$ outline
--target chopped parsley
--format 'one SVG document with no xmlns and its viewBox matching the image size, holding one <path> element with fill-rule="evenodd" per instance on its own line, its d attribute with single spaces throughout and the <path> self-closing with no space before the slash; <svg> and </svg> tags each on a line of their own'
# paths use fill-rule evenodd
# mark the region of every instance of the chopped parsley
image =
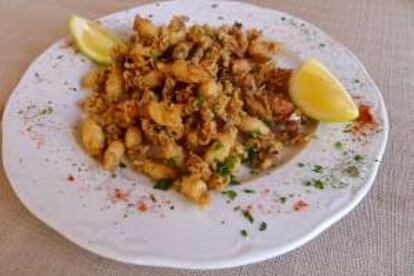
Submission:
<svg viewBox="0 0 414 276">
<path fill-rule="evenodd" d="M 325 183 L 321 180 L 314 180 L 313 182 L 313 186 L 318 189 L 324 189 L 325 187 Z"/>
<path fill-rule="evenodd" d="M 216 171 L 219 175 L 224 176 L 229 175 L 231 171 L 228 165 L 225 161 L 221 162 L 222 161 L 218 161 L 217 163 L 216 161 Z"/>
<path fill-rule="evenodd" d="M 358 155 L 355 155 L 353 159 L 355 159 L 353 160 L 359 162 L 363 160 L 364 160 L 364 157 L 362 155 L 356 154 Z"/>
<path fill-rule="evenodd" d="M 283 204 L 287 201 L 287 197 L 283 196 L 282 195 L 279 199 L 282 204 Z"/>
<path fill-rule="evenodd" d="M 172 158 L 167 159 L 166 164 L 172 167 L 176 167 L 177 163 L 176 165 L 176 158 L 174 157 L 170 157 Z"/>
<path fill-rule="evenodd" d="M 262 121 L 269 127 L 271 128 L 274 127 L 275 124 L 274 121 L 267 119 L 263 119 Z"/>
<path fill-rule="evenodd" d="M 246 219 L 251 223 L 255 222 L 254 221 L 254 219 L 249 210 L 244 210 L 242 214 L 243 214 L 244 218 Z"/>
<path fill-rule="evenodd" d="M 151 58 L 155 61 L 158 60 L 158 59 L 160 56 L 161 55 L 159 51 L 157 50 L 152 49 L 151 51 L 150 49 L 150 54 L 149 52 Z"/>
<path fill-rule="evenodd" d="M 340 150 L 344 150 L 345 146 L 342 142 L 338 141 L 337 142 L 336 141 L 334 145 L 335 149 L 342 151 Z"/>
<path fill-rule="evenodd" d="M 229 175 L 234 168 L 236 164 L 236 159 L 232 157 L 230 157 L 223 161 L 216 161 L 216 171 L 219 175 L 224 176 L 225 176 Z"/>
<path fill-rule="evenodd" d="M 307 186 L 311 186 L 318 189 L 323 190 L 325 188 L 326 184 L 324 181 L 317 179 L 312 179 L 314 180 L 306 181 L 305 180 L 304 185 Z"/>
<path fill-rule="evenodd" d="M 236 192 L 233 190 L 226 190 L 228 191 L 223 191 L 222 194 L 227 196 L 230 200 L 234 200 L 237 196 L 237 192 Z"/>
<path fill-rule="evenodd" d="M 247 157 L 242 161 L 248 165 L 248 166 L 253 167 L 253 166 L 256 161 L 258 154 L 258 150 L 256 147 L 249 144 L 248 143 L 245 147 L 246 153 L 247 151 Z"/>
<path fill-rule="evenodd" d="M 259 138 L 261 135 L 261 133 L 259 129 L 255 129 L 255 130 L 248 132 L 248 136 L 255 139 Z"/>
<path fill-rule="evenodd" d="M 224 144 L 219 140 L 220 141 L 217 141 L 214 147 L 214 150 L 220 150 L 224 148 Z"/>
<path fill-rule="evenodd" d="M 265 231 L 267 228 L 267 224 L 264 222 L 262 222 L 259 226 L 259 231 Z"/>
<path fill-rule="evenodd" d="M 314 172 L 319 173 L 323 173 L 323 167 L 320 165 L 314 165 L 313 169 L 311 170 Z"/>
<path fill-rule="evenodd" d="M 164 190 L 165 191 L 169 189 L 173 184 L 173 181 L 171 179 L 167 178 L 168 179 L 162 179 L 156 182 L 155 186 L 154 184 L 154 189 Z"/>
<path fill-rule="evenodd" d="M 355 166 L 350 166 L 348 167 L 343 171 L 347 174 L 352 177 L 359 177 L 360 175 L 360 173 L 357 167 Z"/>
<path fill-rule="evenodd" d="M 305 164 L 301 162 L 300 162 L 297 164 L 299 168 L 300 166 L 301 168 L 305 166 Z"/>
<path fill-rule="evenodd" d="M 243 229 L 240 231 L 240 233 L 243 237 L 247 237 L 248 235 L 248 234 L 247 230 Z"/>
<path fill-rule="evenodd" d="M 204 101 L 204 97 L 203 96 L 199 94 L 198 96 L 197 94 L 196 101 L 197 106 L 201 106 L 202 105 Z"/>
<path fill-rule="evenodd" d="M 236 185 L 240 185 L 240 181 L 232 174 L 230 176 L 230 180 L 229 185 L 233 186 Z"/>
<path fill-rule="evenodd" d="M 48 106 L 48 107 L 44 109 L 39 112 L 39 115 L 44 115 L 53 113 L 53 108 L 50 106 Z"/>
<path fill-rule="evenodd" d="M 243 191 L 246 193 L 250 194 L 255 193 L 256 193 L 256 191 L 251 189 L 244 189 Z"/>
</svg>

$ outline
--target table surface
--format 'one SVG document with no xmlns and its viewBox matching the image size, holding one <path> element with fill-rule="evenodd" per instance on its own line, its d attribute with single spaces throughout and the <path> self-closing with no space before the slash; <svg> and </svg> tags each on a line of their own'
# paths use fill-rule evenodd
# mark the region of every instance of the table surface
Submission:
<svg viewBox="0 0 414 276">
<path fill-rule="evenodd" d="M 288 254 L 263 262 L 242 267 L 217 271 L 195 271 L 126 265 L 99 257 L 76 246 L 33 217 L 23 206 L 14 194 L 2 169 L 0 173 L 0 275 L 206 275 L 414 275 L 414 148 L 411 144 L 414 137 L 414 74 L 414 1 L 408 0 L 258 0 L 249 2 L 291 13 L 318 26 L 340 42 L 350 47 L 366 66 L 384 95 L 391 121 L 391 133 L 385 156 L 374 185 L 369 194 L 353 212 L 308 244 Z M 22 0 L 0 0 L 0 105 L 3 109 L 9 95 L 23 73 L 32 60 L 57 39 L 67 34 L 66 17 L 71 14 L 78 14 L 89 18 L 97 17 L 150 1 L 116 0 L 40 0 L 36 1 Z"/>
</svg>

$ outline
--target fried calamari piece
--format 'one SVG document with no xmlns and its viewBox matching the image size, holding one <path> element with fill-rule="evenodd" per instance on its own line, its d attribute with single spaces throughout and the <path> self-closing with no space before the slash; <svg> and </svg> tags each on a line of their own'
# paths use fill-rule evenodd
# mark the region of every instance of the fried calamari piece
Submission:
<svg viewBox="0 0 414 276">
<path fill-rule="evenodd" d="M 123 143 L 120 141 L 114 141 L 109 144 L 109 145 L 105 151 L 103 157 L 103 168 L 109 171 L 114 171 L 115 169 L 119 167 L 120 163 L 125 151 L 125 147 Z"/>
<path fill-rule="evenodd" d="M 201 179 L 206 180 L 204 181 L 208 180 L 212 172 L 211 171 L 209 167 L 209 164 L 205 161 L 199 156 L 193 153 L 190 153 L 187 159 L 185 164 L 187 169 L 189 173 L 195 175 L 199 175 Z"/>
<path fill-rule="evenodd" d="M 190 174 L 192 175 L 187 175 L 182 177 L 181 181 L 179 183 L 179 191 L 188 198 L 196 203 L 201 206 L 206 205 L 208 202 L 208 188 L 206 182 L 201 179 L 199 175 L 198 175 Z"/>
<path fill-rule="evenodd" d="M 98 157 L 101 155 L 105 145 L 105 135 L 103 131 L 101 126 L 96 123 L 93 119 L 89 117 L 84 120 L 82 124 L 81 133 L 81 140 L 83 145 L 85 149 L 90 155 L 94 157 Z"/>
<path fill-rule="evenodd" d="M 181 60 L 177 60 L 167 66 L 167 71 L 172 77 L 181 82 L 188 83 L 198 83 L 202 82 L 207 81 L 210 77 L 207 71 L 201 67 L 193 65 L 185 61 Z"/>
<path fill-rule="evenodd" d="M 138 170 L 149 176 L 151 178 L 155 180 L 170 179 L 176 179 L 178 174 L 177 170 L 176 169 L 164 164 L 163 163 L 151 160 L 137 160 L 133 162 L 134 167 Z"/>
</svg>

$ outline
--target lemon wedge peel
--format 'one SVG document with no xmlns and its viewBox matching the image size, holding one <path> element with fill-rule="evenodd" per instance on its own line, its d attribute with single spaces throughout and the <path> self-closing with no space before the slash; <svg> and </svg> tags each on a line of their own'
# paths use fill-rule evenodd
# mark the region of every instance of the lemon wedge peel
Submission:
<svg viewBox="0 0 414 276">
<path fill-rule="evenodd" d="M 289 92 L 293 102 L 308 116 L 319 121 L 328 123 L 343 122 L 356 119 L 359 115 L 359 111 L 352 98 L 338 79 L 321 63 L 316 59 L 307 59 L 292 75 L 289 85 Z"/>
<path fill-rule="evenodd" d="M 110 64 L 112 61 L 112 51 L 113 47 L 118 45 L 126 48 L 126 44 L 117 36 L 109 31 L 99 24 L 85 19 L 78 16 L 73 15 L 69 17 L 68 22 L 70 31 L 75 40 L 76 44 L 81 52 L 83 53 L 91 59 L 99 63 L 104 64 Z"/>
</svg>

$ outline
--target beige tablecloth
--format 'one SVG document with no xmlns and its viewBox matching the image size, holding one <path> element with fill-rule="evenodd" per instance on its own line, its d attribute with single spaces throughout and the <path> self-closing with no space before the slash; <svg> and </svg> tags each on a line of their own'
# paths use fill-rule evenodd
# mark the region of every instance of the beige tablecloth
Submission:
<svg viewBox="0 0 414 276">
<path fill-rule="evenodd" d="M 311 242 L 288 254 L 260 263 L 237 268 L 218 271 L 191 271 L 126 265 L 99 257 L 77 247 L 36 219 L 23 207 L 13 192 L 2 170 L 0 176 L 0 275 L 184 275 L 414 275 L 414 61 L 414 0 L 256 0 L 251 2 L 294 14 L 318 26 L 338 40 L 351 48 L 368 68 L 384 95 L 390 115 L 392 130 L 385 157 L 372 191 L 352 213 Z M 96 17 L 149 1 L 117 0 L 0 0 L 0 102 L 3 109 L 9 95 L 26 68 L 33 59 L 58 38 L 67 35 L 66 17 L 72 13 L 88 17 Z"/>
</svg>

